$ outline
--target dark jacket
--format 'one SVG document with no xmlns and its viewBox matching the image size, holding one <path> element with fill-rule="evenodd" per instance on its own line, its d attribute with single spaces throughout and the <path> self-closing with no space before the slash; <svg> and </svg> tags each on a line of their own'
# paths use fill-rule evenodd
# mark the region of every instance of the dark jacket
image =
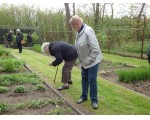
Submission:
<svg viewBox="0 0 150 120">
<path fill-rule="evenodd" d="M 12 33 L 9 32 L 7 36 L 8 43 L 9 42 L 13 41 L 12 40 Z"/>
<path fill-rule="evenodd" d="M 149 46 L 147 53 L 148 59 L 147 57 L 148 60 L 149 65 L 150 63 L 150 48 Z"/>
<path fill-rule="evenodd" d="M 16 34 L 16 43 L 21 43 L 21 40 L 23 40 L 23 33 L 20 32 L 19 34 Z"/>
<path fill-rule="evenodd" d="M 72 61 L 76 59 L 77 59 L 78 56 L 77 51 L 75 47 L 76 46 L 71 45 L 61 41 L 57 41 L 59 42 L 54 42 L 50 43 L 49 48 L 50 54 L 55 57 L 55 59 L 52 63 L 53 66 L 56 66 L 60 64 L 60 62 L 61 64 L 63 60 L 66 61 Z"/>
<path fill-rule="evenodd" d="M 29 44 L 30 43 L 32 42 L 32 36 L 28 34 L 27 36 Z"/>
</svg>

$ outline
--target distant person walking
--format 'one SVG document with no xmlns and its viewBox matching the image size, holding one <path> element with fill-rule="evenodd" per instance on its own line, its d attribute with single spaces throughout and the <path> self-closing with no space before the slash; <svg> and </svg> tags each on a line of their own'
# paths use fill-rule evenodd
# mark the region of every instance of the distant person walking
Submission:
<svg viewBox="0 0 150 120">
<path fill-rule="evenodd" d="M 7 35 L 7 38 L 6 47 L 10 47 L 12 45 L 13 37 L 13 32 L 14 31 L 10 30 Z"/>
<path fill-rule="evenodd" d="M 21 40 L 23 40 L 23 33 L 19 30 L 21 29 L 17 29 L 16 32 L 16 40 L 17 46 L 19 50 L 19 53 L 22 53 L 22 47 Z"/>
<path fill-rule="evenodd" d="M 32 47 L 32 34 L 31 36 L 30 31 L 27 36 L 28 47 Z"/>
</svg>

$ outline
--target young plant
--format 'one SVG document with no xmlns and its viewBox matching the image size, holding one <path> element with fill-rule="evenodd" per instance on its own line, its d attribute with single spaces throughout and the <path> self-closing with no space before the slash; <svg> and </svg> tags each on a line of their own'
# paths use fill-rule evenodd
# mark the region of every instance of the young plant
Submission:
<svg viewBox="0 0 150 120">
<path fill-rule="evenodd" d="M 0 89 L 0 93 L 4 93 L 8 91 L 9 89 L 6 87 L 2 87 L 1 85 Z"/>
<path fill-rule="evenodd" d="M 6 103 L 0 102 L 0 113 L 2 113 L 8 110 L 8 105 Z"/>
<path fill-rule="evenodd" d="M 37 84 L 35 88 L 37 90 L 44 90 L 47 89 L 43 86 L 45 85 L 39 84 Z"/>
<path fill-rule="evenodd" d="M 39 108 L 43 107 L 49 103 L 48 100 L 43 99 L 39 99 L 37 100 L 32 100 L 27 103 L 29 104 L 28 107 L 31 108 Z"/>
<path fill-rule="evenodd" d="M 66 109 L 64 109 L 58 106 L 59 107 L 57 107 L 51 111 L 46 114 L 50 115 L 65 115 Z"/>
<path fill-rule="evenodd" d="M 14 90 L 15 93 L 23 93 L 27 91 L 25 87 L 21 85 L 20 86 L 16 86 Z"/>
</svg>

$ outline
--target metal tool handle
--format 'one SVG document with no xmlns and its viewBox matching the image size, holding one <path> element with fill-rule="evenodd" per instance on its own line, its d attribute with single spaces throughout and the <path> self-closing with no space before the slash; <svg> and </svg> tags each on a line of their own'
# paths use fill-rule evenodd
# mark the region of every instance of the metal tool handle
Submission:
<svg viewBox="0 0 150 120">
<path fill-rule="evenodd" d="M 54 85 L 55 83 L 55 82 L 58 70 L 58 65 L 57 68 L 54 80 Z"/>
</svg>

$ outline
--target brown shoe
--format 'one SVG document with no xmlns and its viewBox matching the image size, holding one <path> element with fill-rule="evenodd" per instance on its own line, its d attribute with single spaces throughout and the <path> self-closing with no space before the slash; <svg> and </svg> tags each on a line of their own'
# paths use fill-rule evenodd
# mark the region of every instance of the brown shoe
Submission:
<svg viewBox="0 0 150 120">
<path fill-rule="evenodd" d="M 65 89 L 69 89 L 69 86 L 62 86 L 57 89 L 60 91 Z"/>
</svg>

